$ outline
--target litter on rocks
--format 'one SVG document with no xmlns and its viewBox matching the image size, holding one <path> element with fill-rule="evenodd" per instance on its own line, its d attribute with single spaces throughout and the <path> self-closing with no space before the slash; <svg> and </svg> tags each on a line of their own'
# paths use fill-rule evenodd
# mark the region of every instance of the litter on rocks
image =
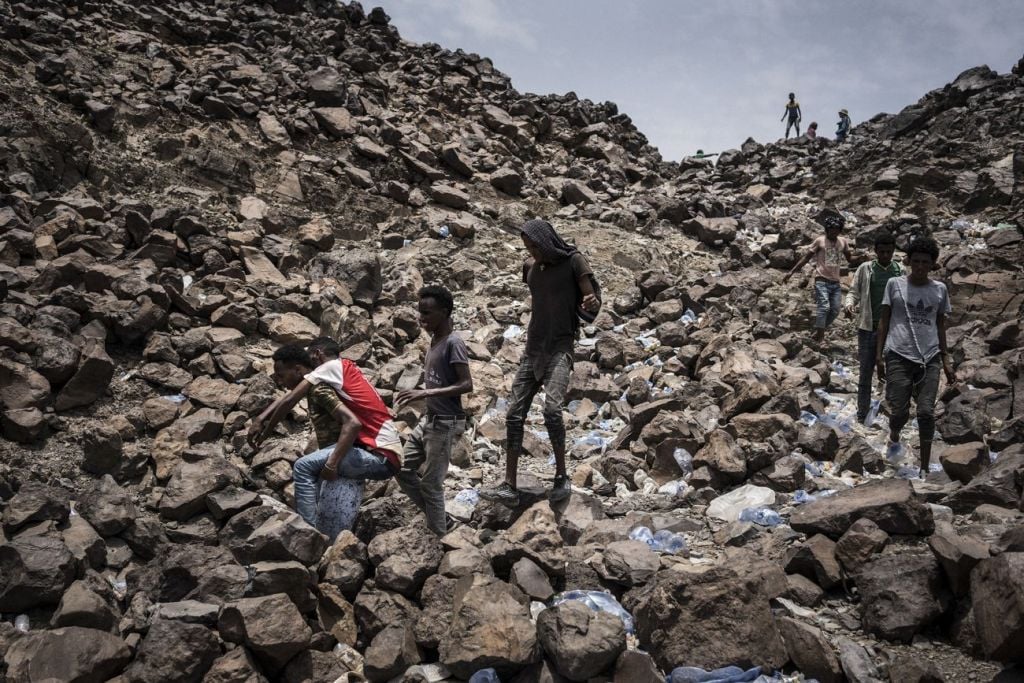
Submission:
<svg viewBox="0 0 1024 683">
<path fill-rule="evenodd" d="M 619 617 L 622 621 L 627 633 L 631 635 L 635 633 L 635 623 L 631 614 L 625 610 L 612 594 L 604 591 L 582 590 L 571 590 L 556 594 L 552 599 L 551 608 L 569 600 L 577 600 L 582 602 L 594 611 L 603 611 Z"/>
<path fill-rule="evenodd" d="M 630 531 L 629 538 L 646 543 L 651 549 L 659 553 L 676 554 L 686 553 L 689 548 L 685 537 L 678 533 L 663 529 L 656 532 L 645 526 L 639 526 Z"/>
<path fill-rule="evenodd" d="M 750 484 L 746 484 L 716 498 L 712 500 L 707 509 L 706 515 L 723 521 L 732 522 L 737 521 L 741 512 L 747 508 L 757 508 L 769 506 L 775 504 L 775 492 L 771 489 Z"/>
<path fill-rule="evenodd" d="M 523 335 L 524 331 L 521 326 L 517 325 L 510 325 L 504 332 L 502 336 L 507 341 L 511 341 L 517 339 Z"/>
<path fill-rule="evenodd" d="M 769 508 L 752 508 L 746 508 L 740 512 L 738 519 L 744 522 L 749 522 L 763 526 L 777 526 L 785 522 L 779 513 Z"/>
</svg>

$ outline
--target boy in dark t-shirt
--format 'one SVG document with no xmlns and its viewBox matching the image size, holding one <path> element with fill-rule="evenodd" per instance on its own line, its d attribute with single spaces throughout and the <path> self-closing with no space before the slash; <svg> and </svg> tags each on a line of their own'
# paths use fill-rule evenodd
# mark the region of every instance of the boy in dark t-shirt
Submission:
<svg viewBox="0 0 1024 683">
<path fill-rule="evenodd" d="M 532 313 L 528 327 L 526 349 L 513 383 L 506 419 L 507 435 L 506 477 L 503 483 L 480 492 L 481 498 L 511 506 L 518 505 L 519 495 L 516 487 L 518 460 L 521 454 L 525 420 L 534 396 L 543 386 L 545 393 L 543 415 L 556 463 L 556 471 L 551 496 L 551 500 L 563 500 L 571 493 L 565 465 L 565 434 L 562 411 L 573 363 L 573 351 L 578 325 L 578 309 L 595 314 L 600 305 L 592 280 L 592 271 L 585 257 L 574 247 L 563 240 L 548 222 L 535 218 L 522 227 L 523 243 L 530 257 L 524 265 L 524 279 L 531 291 Z"/>
<path fill-rule="evenodd" d="M 403 466 L 396 477 L 401 489 L 425 514 L 428 526 L 436 535 L 443 536 L 450 527 L 445 511 L 443 485 L 449 466 L 453 443 L 465 432 L 466 418 L 461 402 L 461 395 L 471 392 L 473 388 L 467 349 L 462 339 L 452 333 L 453 296 L 447 289 L 439 286 L 428 286 L 420 289 L 418 306 L 421 327 L 431 335 L 430 346 L 425 356 L 424 369 L 424 388 L 401 391 L 396 400 L 396 408 L 413 401 L 426 400 L 426 411 L 406 441 L 403 457 Z"/>
</svg>

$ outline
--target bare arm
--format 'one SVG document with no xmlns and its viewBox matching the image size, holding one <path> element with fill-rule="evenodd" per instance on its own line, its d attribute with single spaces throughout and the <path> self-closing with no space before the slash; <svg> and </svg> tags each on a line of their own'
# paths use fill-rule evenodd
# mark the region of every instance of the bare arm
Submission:
<svg viewBox="0 0 1024 683">
<path fill-rule="evenodd" d="M 577 281 L 579 287 L 583 295 L 582 305 L 584 310 L 592 312 L 597 310 L 600 305 L 593 287 L 589 273 L 579 277 Z"/>
<path fill-rule="evenodd" d="M 332 480 L 336 478 L 338 465 L 352 447 L 362 427 L 362 423 L 354 413 L 346 407 L 343 403 L 339 402 L 335 407 L 332 415 L 341 425 L 339 436 L 334 449 L 321 471 L 321 477 L 326 480 Z"/>
<path fill-rule="evenodd" d="M 846 295 L 845 304 L 848 313 L 851 314 L 861 305 L 860 297 L 860 292 L 862 273 L 862 269 L 859 267 L 855 274 L 853 282 Z"/>
<path fill-rule="evenodd" d="M 812 247 L 803 255 L 789 272 L 783 277 L 783 282 L 787 282 L 792 276 L 794 274 L 804 267 L 810 260 L 813 256 L 815 252 L 814 244 L 812 242 Z"/>
<path fill-rule="evenodd" d="M 259 448 L 266 437 L 273 429 L 294 407 L 309 391 L 313 385 L 304 378 L 294 389 L 272 403 L 258 416 L 253 420 L 247 435 L 247 440 L 253 448 Z"/>
<path fill-rule="evenodd" d="M 881 314 L 877 331 L 876 354 L 876 365 L 878 376 L 881 381 L 885 381 L 884 350 L 891 314 L 891 306 L 887 305 L 883 305 L 881 309 Z"/>
<path fill-rule="evenodd" d="M 945 313 L 939 312 L 937 319 L 937 328 L 939 343 L 939 347 L 943 365 L 943 369 L 948 382 L 952 384 L 956 382 L 956 374 L 952 367 L 951 360 L 948 351 L 945 316 Z"/>
<path fill-rule="evenodd" d="M 407 403 L 421 399 L 457 396 L 473 392 L 473 383 L 468 363 L 453 363 L 456 373 L 456 383 L 447 386 L 424 389 L 405 390 L 399 393 L 395 403 L 396 409 Z"/>
</svg>

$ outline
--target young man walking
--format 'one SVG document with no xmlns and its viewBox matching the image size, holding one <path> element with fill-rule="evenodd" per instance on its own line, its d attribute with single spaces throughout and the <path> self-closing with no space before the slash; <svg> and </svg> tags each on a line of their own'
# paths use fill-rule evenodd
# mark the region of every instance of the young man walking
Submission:
<svg viewBox="0 0 1024 683">
<path fill-rule="evenodd" d="M 851 317 L 858 313 L 858 349 L 859 371 L 857 421 L 863 424 L 871 408 L 871 395 L 874 376 L 878 326 L 882 311 L 882 302 L 888 280 L 902 274 L 901 264 L 892 260 L 895 250 L 895 237 L 889 232 L 877 233 L 874 241 L 875 259 L 861 264 L 856 271 L 853 283 L 846 296 L 845 305 L 847 315 Z"/>
<path fill-rule="evenodd" d="M 573 363 L 573 349 L 578 330 L 580 310 L 589 314 L 595 314 L 600 306 L 590 267 L 585 257 L 573 246 L 565 242 L 547 221 L 535 219 L 525 223 L 521 230 L 523 243 L 529 257 L 524 263 L 523 276 L 532 297 L 532 315 L 528 326 L 526 348 L 513 383 L 506 416 L 507 450 L 505 482 L 480 492 L 481 498 L 513 507 L 520 501 L 517 486 L 518 461 L 521 454 L 525 420 L 534 396 L 543 386 L 545 394 L 543 417 L 555 459 L 556 470 L 550 498 L 561 501 L 570 495 L 570 486 L 566 470 L 565 431 L 562 412 Z"/>
<path fill-rule="evenodd" d="M 841 308 L 842 292 L 840 284 L 842 269 L 852 256 L 848 241 L 839 236 L 846 222 L 842 214 L 832 209 L 825 209 L 814 219 L 825 229 L 825 235 L 815 239 L 791 270 L 783 277 L 783 282 L 788 282 L 792 275 L 804 267 L 811 259 L 815 259 L 815 272 L 814 287 L 816 307 L 815 329 L 814 340 L 819 343 L 823 342 L 826 328 L 830 326 L 838 316 Z"/>
<path fill-rule="evenodd" d="M 887 282 L 882 301 L 882 308 L 877 335 L 876 360 L 879 378 L 887 382 L 886 397 L 891 414 L 888 455 L 895 458 L 901 452 L 900 433 L 908 420 L 911 398 L 915 398 L 920 441 L 920 475 L 923 479 L 929 471 L 932 441 L 935 429 L 934 408 L 938 392 L 940 365 L 951 385 L 956 379 L 947 350 L 945 318 L 951 311 L 948 293 L 944 283 L 928 278 L 938 259 L 939 247 L 932 238 L 919 237 L 906 249 L 909 275 L 894 277 Z"/>
<path fill-rule="evenodd" d="M 406 441 L 402 468 L 396 476 L 401 489 L 425 514 L 428 526 L 436 535 L 442 536 L 450 530 L 445 510 L 443 485 L 449 466 L 452 447 L 465 431 L 466 416 L 461 403 L 461 396 L 473 390 L 467 347 L 462 339 L 453 334 L 452 312 L 454 304 L 452 294 L 440 285 L 420 288 L 418 305 L 420 325 L 431 336 L 430 345 L 424 360 L 424 389 L 404 390 L 397 395 L 396 409 L 410 402 L 426 400 L 426 411 Z"/>
<path fill-rule="evenodd" d="M 297 345 L 285 345 L 274 353 L 274 380 L 290 392 L 270 406 L 254 420 L 248 435 L 249 443 L 257 449 L 273 428 L 302 398 L 306 396 L 319 449 L 297 460 L 293 466 L 296 512 L 315 527 L 319 479 L 330 481 L 339 477 L 357 480 L 382 480 L 395 475 L 401 466 L 401 442 L 388 410 L 375 390 L 351 361 L 338 359 L 339 347 L 331 339 L 317 339 L 309 345 L 308 351 Z"/>
</svg>

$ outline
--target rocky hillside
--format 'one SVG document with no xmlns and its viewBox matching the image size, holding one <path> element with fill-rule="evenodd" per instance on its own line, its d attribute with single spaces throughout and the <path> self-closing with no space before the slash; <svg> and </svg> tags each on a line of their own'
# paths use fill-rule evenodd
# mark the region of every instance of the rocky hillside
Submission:
<svg viewBox="0 0 1024 683">
<path fill-rule="evenodd" d="M 759 666 L 828 681 L 987 680 L 1024 653 L 1024 357 L 1022 353 L 1021 75 L 973 69 L 904 111 L 859 125 L 846 145 L 802 139 L 764 146 L 751 140 L 719 160 L 667 163 L 614 104 L 518 93 L 487 58 L 404 41 L 383 10 L 316 0 L 16 3 L 0 0 L 0 648 L 0 671 L 13 681 L 461 681 L 492 667 L 506 681 L 604 680 L 659 683 L 677 667 Z M 415 291 L 430 281 L 450 286 L 472 359 L 474 428 L 458 447 L 448 482 L 450 511 L 465 524 L 438 542 L 393 483 L 368 487 L 356 527 L 332 542 L 291 513 L 291 462 L 309 449 L 305 413 L 299 408 L 258 453 L 244 441 L 249 420 L 276 395 L 268 358 L 277 345 L 329 334 L 361 365 L 386 399 L 418 383 L 425 341 L 416 321 Z M 823 348 L 809 343 L 810 295 L 779 280 L 817 229 L 810 218 L 826 203 L 843 209 L 861 248 L 881 229 L 937 237 L 955 309 L 951 340 L 961 383 L 942 389 L 940 469 L 917 481 L 882 456 L 884 413 L 872 429 L 851 423 L 856 353 L 852 322 L 842 321 Z M 516 226 L 535 215 L 548 218 L 591 257 L 607 303 L 578 344 L 570 405 L 574 496 L 554 507 L 543 496 L 553 470 L 540 412 L 530 414 L 522 505 L 513 511 L 476 501 L 475 489 L 499 477 L 504 441 L 503 405 L 530 317 Z M 397 415 L 404 426 L 417 420 L 416 406 Z"/>
</svg>

